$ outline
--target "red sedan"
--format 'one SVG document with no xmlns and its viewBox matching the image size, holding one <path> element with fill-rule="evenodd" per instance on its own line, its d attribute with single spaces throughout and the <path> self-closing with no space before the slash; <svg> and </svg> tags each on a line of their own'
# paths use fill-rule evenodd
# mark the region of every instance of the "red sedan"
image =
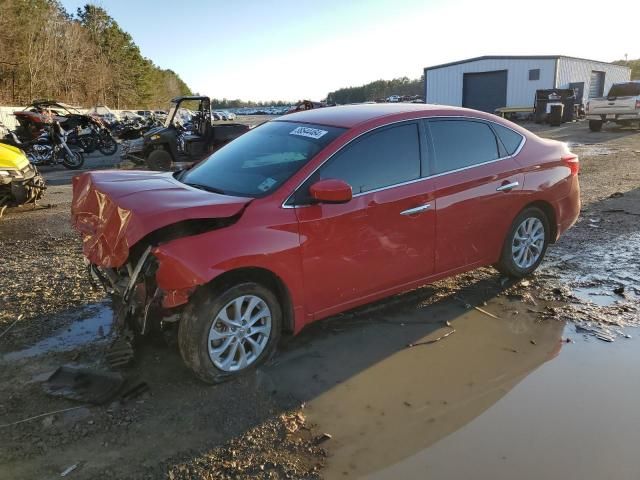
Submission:
<svg viewBox="0 0 640 480">
<path fill-rule="evenodd" d="M 379 104 L 323 108 L 287 115 L 256 128 L 222 148 L 196 167 L 182 172 L 114 171 L 90 172 L 74 178 L 73 220 L 83 237 L 83 246 L 93 276 L 117 299 L 119 325 L 144 334 L 153 328 L 177 328 L 182 359 L 206 382 L 219 382 L 257 366 L 273 353 L 282 331 L 297 333 L 310 322 L 480 266 L 492 265 L 511 277 L 525 277 L 538 267 L 548 246 L 576 221 L 579 211 L 578 159 L 563 143 L 543 139 L 512 123 L 485 113 L 460 108 L 414 104 Z"/>
</svg>

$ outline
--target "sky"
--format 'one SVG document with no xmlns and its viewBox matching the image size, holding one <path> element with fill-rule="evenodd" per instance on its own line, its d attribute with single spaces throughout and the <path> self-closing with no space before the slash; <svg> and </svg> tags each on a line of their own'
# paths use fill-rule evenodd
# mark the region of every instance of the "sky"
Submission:
<svg viewBox="0 0 640 480">
<path fill-rule="evenodd" d="M 427 66 L 483 55 L 565 55 L 605 61 L 640 58 L 637 23 L 640 16 L 640 0 L 616 0 L 613 11 L 601 0 L 320 0 L 133 0 L 101 0 L 92 2 L 103 7 L 134 40 L 143 54 L 161 67 L 175 70 L 194 92 L 220 98 L 261 101 L 276 100 L 324 99 L 329 91 L 348 86 L 358 86 L 375 80 L 401 77 L 418 78 Z M 61 0 L 66 9 L 73 13 L 88 0 Z"/>
</svg>

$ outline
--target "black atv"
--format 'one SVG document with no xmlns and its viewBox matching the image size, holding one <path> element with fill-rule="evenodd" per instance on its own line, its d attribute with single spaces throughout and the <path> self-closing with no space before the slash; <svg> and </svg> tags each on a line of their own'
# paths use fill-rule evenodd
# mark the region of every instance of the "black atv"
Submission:
<svg viewBox="0 0 640 480">
<path fill-rule="evenodd" d="M 191 164 L 201 161 L 223 145 L 238 137 L 249 130 L 249 126 L 235 123 L 213 124 L 210 99 L 202 96 L 186 96 L 171 99 L 171 107 L 163 126 L 154 128 L 144 134 L 141 154 L 135 156 L 130 153 L 129 158 L 140 163 L 144 162 L 151 170 L 171 170 L 175 163 L 187 163 Z"/>
</svg>

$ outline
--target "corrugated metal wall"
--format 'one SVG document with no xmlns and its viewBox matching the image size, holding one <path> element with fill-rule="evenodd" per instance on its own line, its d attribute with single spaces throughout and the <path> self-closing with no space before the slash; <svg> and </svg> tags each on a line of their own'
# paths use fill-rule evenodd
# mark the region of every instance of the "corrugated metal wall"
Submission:
<svg viewBox="0 0 640 480">
<path fill-rule="evenodd" d="M 425 100 L 429 103 L 434 103 L 457 106 L 462 106 L 463 78 L 463 73 L 508 70 L 507 85 L 507 106 L 533 106 L 535 90 L 546 88 L 553 88 L 556 59 L 484 59 L 426 71 Z M 540 69 L 540 80 L 529 80 L 529 73 L 530 69 Z"/>
<path fill-rule="evenodd" d="M 597 71 L 604 72 L 604 95 L 606 95 L 613 83 L 624 82 L 630 80 L 630 69 L 627 67 L 586 60 L 561 57 L 559 61 L 556 86 L 560 88 L 569 88 L 569 83 L 576 82 L 585 82 L 584 92 L 586 97 L 590 89 L 591 71 Z"/>
</svg>

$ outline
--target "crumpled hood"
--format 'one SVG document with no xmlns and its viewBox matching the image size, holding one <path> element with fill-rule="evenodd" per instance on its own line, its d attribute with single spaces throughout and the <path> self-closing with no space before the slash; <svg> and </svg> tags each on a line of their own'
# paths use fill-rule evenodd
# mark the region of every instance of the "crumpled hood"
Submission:
<svg viewBox="0 0 640 480">
<path fill-rule="evenodd" d="M 123 171 L 113 170 L 84 173 L 73 178 L 73 200 L 71 210 L 74 227 L 82 234 L 84 254 L 92 263 L 106 267 L 119 267 L 127 261 L 130 248 L 146 235 L 163 227 L 185 220 L 223 218 L 234 217 L 253 199 L 215 194 L 187 186 L 176 180 L 170 172 Z"/>
</svg>

